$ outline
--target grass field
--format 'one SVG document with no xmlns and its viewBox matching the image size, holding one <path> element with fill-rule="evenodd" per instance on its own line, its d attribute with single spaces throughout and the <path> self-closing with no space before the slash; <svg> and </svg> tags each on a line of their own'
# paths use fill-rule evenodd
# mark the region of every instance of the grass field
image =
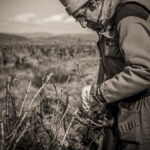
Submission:
<svg viewBox="0 0 150 150">
<path fill-rule="evenodd" d="M 1 146 L 2 150 L 28 149 L 32 150 L 67 149 L 81 150 L 85 148 L 82 144 L 81 140 L 83 135 L 79 131 L 82 127 L 79 123 L 73 120 L 71 127 L 65 139 L 64 138 L 68 126 L 72 118 L 67 114 L 63 120 L 64 124 L 59 126 L 60 121 L 64 114 L 65 109 L 61 104 L 59 96 L 61 99 L 62 103 L 66 103 L 69 99 L 69 104 L 72 109 L 68 110 L 72 112 L 81 105 L 80 94 L 83 84 L 82 77 L 86 84 L 91 84 L 96 83 L 98 71 L 99 60 L 98 51 L 94 42 L 84 42 L 77 40 L 77 43 L 68 43 L 68 46 L 56 43 L 56 38 L 55 43 L 51 42 L 51 45 L 42 43 L 42 45 L 30 43 L 20 44 L 12 44 L 1 43 L 0 48 L 1 52 L 0 77 L 0 94 L 1 124 Z M 49 81 L 34 99 L 35 94 L 45 82 L 47 76 L 51 73 L 55 73 L 52 77 L 53 82 Z M 32 105 L 30 106 L 33 100 L 34 100 Z M 64 143 L 62 143 L 63 139 L 64 139 Z M 20 111 L 22 112 L 20 116 Z M 58 134 L 56 138 L 56 133 Z M 29 91 L 27 92 L 28 87 Z M 23 104 L 24 99 L 25 103 Z M 84 132 L 83 128 L 82 132 Z"/>
</svg>

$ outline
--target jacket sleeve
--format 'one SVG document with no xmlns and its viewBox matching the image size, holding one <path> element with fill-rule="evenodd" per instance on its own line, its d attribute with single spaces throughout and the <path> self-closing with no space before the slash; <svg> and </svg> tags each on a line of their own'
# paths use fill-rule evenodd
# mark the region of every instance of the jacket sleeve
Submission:
<svg viewBox="0 0 150 150">
<path fill-rule="evenodd" d="M 124 70 L 110 79 L 106 81 L 101 84 L 100 89 L 101 93 L 108 104 L 109 103 L 114 102 L 134 95 L 145 90 L 150 87 L 150 24 L 146 21 L 140 18 L 132 16 L 122 19 L 118 25 L 117 29 L 119 36 L 119 42 L 120 50 L 124 58 L 126 64 Z"/>
</svg>

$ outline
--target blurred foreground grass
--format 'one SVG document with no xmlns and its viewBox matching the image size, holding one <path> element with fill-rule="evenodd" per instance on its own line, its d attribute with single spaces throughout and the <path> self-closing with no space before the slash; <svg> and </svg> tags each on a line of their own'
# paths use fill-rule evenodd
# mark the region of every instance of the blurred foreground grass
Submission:
<svg viewBox="0 0 150 150">
<path fill-rule="evenodd" d="M 23 49 L 14 50 L 13 47 L 9 46 L 9 51 L 5 46 L 1 46 L 1 56 L 2 60 L 0 66 L 0 111 L 2 112 L 0 116 L 1 126 L 1 131 L 5 131 L 0 133 L 1 141 L 1 149 L 14 150 L 28 150 L 26 149 L 35 150 L 54 150 L 60 149 L 61 142 L 64 136 L 66 131 L 65 127 L 67 128 L 71 119 L 69 116 L 64 118 L 65 122 L 61 126 L 59 130 L 59 134 L 55 138 L 55 133 L 57 133 L 59 121 L 60 121 L 65 110 L 61 105 L 58 99 L 58 95 L 63 99 L 65 104 L 69 98 L 69 105 L 73 108 L 80 107 L 80 94 L 83 84 L 77 67 L 77 63 L 78 63 L 83 77 L 87 85 L 97 81 L 98 66 L 99 62 L 98 54 L 90 52 L 93 49 L 86 50 L 86 47 L 83 49 L 80 48 L 80 54 L 74 47 L 73 51 L 68 51 L 67 50 L 68 54 L 63 54 L 58 51 L 61 49 L 56 49 L 58 53 L 52 52 L 54 53 L 51 57 L 46 49 L 41 49 L 39 50 L 34 47 L 33 46 L 31 52 L 27 51 L 25 46 Z M 84 133 L 84 129 L 80 127 L 79 123 L 73 123 L 64 143 L 61 149 L 66 149 L 81 150 L 85 148 L 82 145 L 81 140 L 83 135 L 78 131 L 82 129 L 82 133 Z M 50 73 L 54 73 L 52 80 L 55 84 L 58 94 L 56 94 L 56 89 L 50 80 L 41 92 L 36 98 L 31 108 L 28 112 L 28 108 L 34 95 L 43 84 L 46 80 L 46 78 Z M 27 115 L 25 119 L 19 127 L 15 135 L 14 133 L 15 129 L 22 118 L 27 111 Z M 32 84 L 28 93 L 26 92 L 30 82 Z M 24 105 L 23 104 L 26 94 L 27 98 Z M 23 114 L 19 115 L 22 105 L 22 113 Z M 9 53 L 5 52 L 6 48 Z"/>
</svg>

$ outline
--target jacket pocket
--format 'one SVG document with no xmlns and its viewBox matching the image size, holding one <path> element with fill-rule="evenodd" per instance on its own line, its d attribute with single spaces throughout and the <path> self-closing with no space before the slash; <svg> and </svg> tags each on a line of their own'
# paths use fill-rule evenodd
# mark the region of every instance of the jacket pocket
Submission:
<svg viewBox="0 0 150 150">
<path fill-rule="evenodd" d="M 139 110 L 137 109 L 131 110 L 121 107 L 121 105 L 119 105 L 119 109 L 120 109 L 118 116 L 118 132 L 120 139 L 124 141 L 137 143 L 139 144 L 150 143 L 150 120 L 149 122 L 150 114 L 150 108 L 148 109 L 144 106 L 147 106 L 144 104 L 148 103 L 146 104 L 150 103 L 150 101 L 143 99 L 145 100 L 140 100 L 135 103 L 138 105 L 140 105 L 136 103 L 140 103 L 141 106 Z"/>
</svg>

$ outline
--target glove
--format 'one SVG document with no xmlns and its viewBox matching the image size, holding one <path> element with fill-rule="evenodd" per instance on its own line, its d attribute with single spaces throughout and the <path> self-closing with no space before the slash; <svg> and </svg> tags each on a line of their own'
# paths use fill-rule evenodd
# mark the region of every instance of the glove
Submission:
<svg viewBox="0 0 150 150">
<path fill-rule="evenodd" d="M 83 111 L 89 112 L 92 106 L 96 104 L 96 102 L 90 94 L 91 88 L 93 86 L 90 85 L 88 86 L 83 87 L 81 94 L 82 108 L 85 110 Z"/>
<path fill-rule="evenodd" d="M 82 108 L 85 110 L 83 111 L 89 112 L 91 111 L 91 107 L 92 108 L 98 104 L 99 103 L 104 104 L 105 102 L 101 94 L 99 93 L 101 92 L 97 92 L 98 90 L 98 86 L 96 85 L 91 85 L 83 87 L 81 94 Z"/>
<path fill-rule="evenodd" d="M 81 94 L 82 106 L 82 107 L 84 110 L 88 115 L 91 119 L 97 122 L 103 126 L 112 126 L 114 123 L 114 119 L 108 120 L 108 113 L 106 105 L 106 102 L 102 95 L 100 90 L 99 89 L 99 85 L 91 85 L 83 87 Z"/>
</svg>

